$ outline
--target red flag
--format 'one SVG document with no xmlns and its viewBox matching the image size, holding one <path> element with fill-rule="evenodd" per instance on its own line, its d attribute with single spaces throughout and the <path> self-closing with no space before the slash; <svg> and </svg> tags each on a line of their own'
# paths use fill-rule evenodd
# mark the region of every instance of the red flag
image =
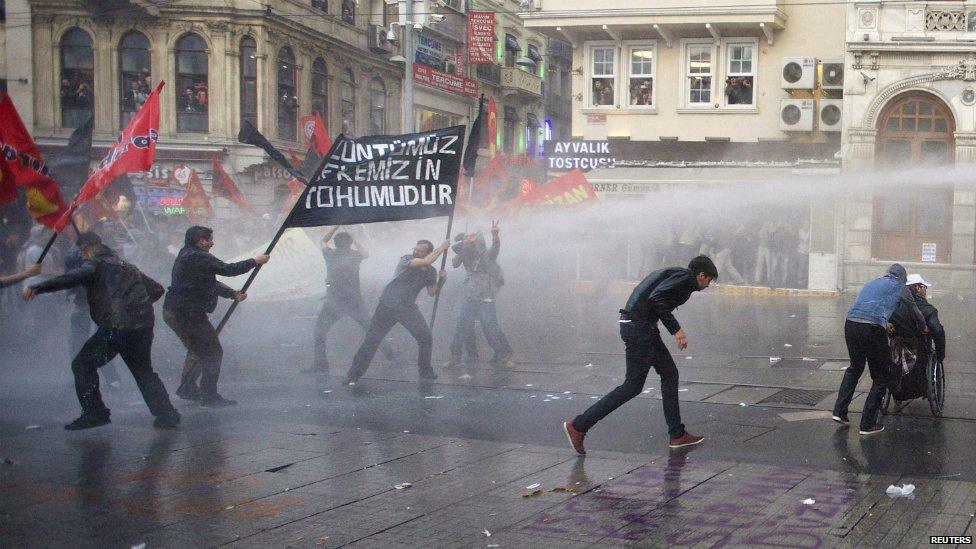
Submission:
<svg viewBox="0 0 976 549">
<path fill-rule="evenodd" d="M 594 201 L 598 199 L 592 187 L 581 170 L 576 169 L 543 185 L 536 187 L 528 193 L 522 194 L 516 201 L 522 205 L 573 205 L 585 202 Z"/>
<path fill-rule="evenodd" d="M 145 103 L 123 130 L 120 138 L 101 161 L 93 173 L 82 187 L 78 196 L 72 204 L 69 212 L 74 210 L 78 205 L 92 199 L 114 180 L 123 174 L 150 170 L 154 159 L 159 127 L 159 94 L 164 84 L 162 80 L 150 94 Z M 69 215 L 65 214 L 57 223 L 56 230 L 61 231 L 68 222 Z"/>
<path fill-rule="evenodd" d="M 38 149 L 23 123 L 12 101 L 6 93 L 0 93 L 0 202 L 8 202 L 16 198 L 16 187 L 24 187 L 26 196 L 28 211 L 37 222 L 53 228 L 58 220 L 68 211 L 61 196 L 58 183 L 49 176 L 48 170 Z"/>
<path fill-rule="evenodd" d="M 242 211 L 248 213 L 254 213 L 254 209 L 232 180 L 230 176 L 223 168 L 216 156 L 212 160 L 212 167 L 214 175 L 212 188 L 214 196 L 225 198 L 237 204 Z"/>
<path fill-rule="evenodd" d="M 190 169 L 186 185 L 186 195 L 183 201 L 183 205 L 187 217 L 192 223 L 201 222 L 212 217 L 213 213 L 212 207 L 207 197 L 197 173 L 194 169 Z"/>
<path fill-rule="evenodd" d="M 325 155 L 331 147 L 332 143 L 323 121 L 318 112 L 313 112 L 312 114 L 302 117 L 300 121 L 304 136 L 309 149 L 314 148 L 319 155 Z"/>
</svg>

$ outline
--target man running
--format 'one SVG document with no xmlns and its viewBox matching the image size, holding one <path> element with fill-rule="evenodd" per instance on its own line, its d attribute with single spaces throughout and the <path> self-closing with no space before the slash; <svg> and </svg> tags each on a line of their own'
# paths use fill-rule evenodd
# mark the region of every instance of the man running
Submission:
<svg viewBox="0 0 976 549">
<path fill-rule="evenodd" d="M 652 366 L 660 377 L 664 413 L 669 432 L 669 447 L 676 448 L 697 444 L 703 441 L 704 437 L 692 435 L 686 431 L 680 417 L 678 394 L 679 373 L 670 353 L 663 342 L 657 324 L 659 320 L 673 336 L 682 351 L 688 346 L 687 337 L 672 312 L 689 299 L 692 293 L 706 289 L 719 276 L 714 263 L 706 256 L 698 256 L 691 260 L 687 268 L 673 267 L 652 272 L 634 289 L 619 319 L 621 336 L 625 344 L 626 368 L 625 381 L 573 420 L 564 422 L 564 430 L 574 450 L 580 455 L 586 455 L 583 443 L 585 435 L 595 424 L 642 391 L 649 371 Z"/>
</svg>

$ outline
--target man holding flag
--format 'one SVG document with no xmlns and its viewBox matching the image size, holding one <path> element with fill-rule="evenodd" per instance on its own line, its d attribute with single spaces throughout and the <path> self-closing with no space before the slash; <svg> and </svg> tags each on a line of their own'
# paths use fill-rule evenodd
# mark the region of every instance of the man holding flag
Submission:
<svg viewBox="0 0 976 549">
<path fill-rule="evenodd" d="M 223 352 L 217 333 L 207 315 L 215 310 L 219 296 L 239 301 L 246 299 L 246 294 L 234 290 L 216 280 L 216 276 L 239 276 L 270 260 L 268 255 L 259 255 L 251 259 L 234 263 L 226 264 L 208 252 L 214 245 L 213 230 L 207 227 L 193 226 L 186 231 L 184 244 L 173 265 L 171 283 L 163 304 L 163 316 L 166 323 L 177 335 L 187 350 L 180 387 L 176 390 L 177 395 L 186 400 L 198 400 L 202 406 L 220 407 L 238 404 L 233 400 L 224 398 L 217 392 L 217 388 Z M 201 377 L 199 387 L 197 383 L 197 376 Z"/>
<path fill-rule="evenodd" d="M 400 257 L 393 280 L 387 285 L 382 293 L 363 342 L 353 360 L 353 364 L 347 375 L 346 385 L 354 385 L 364 375 L 383 339 L 396 324 L 400 323 L 418 342 L 418 366 L 420 378 L 432 380 L 437 377 L 431 367 L 432 335 L 425 319 L 415 302 L 421 289 L 426 288 L 429 296 L 435 296 L 446 281 L 447 273 L 443 268 L 439 274 L 432 265 L 450 246 L 450 241 L 446 240 L 436 249 L 430 241 L 420 239 L 414 247 L 411 254 Z"/>
</svg>

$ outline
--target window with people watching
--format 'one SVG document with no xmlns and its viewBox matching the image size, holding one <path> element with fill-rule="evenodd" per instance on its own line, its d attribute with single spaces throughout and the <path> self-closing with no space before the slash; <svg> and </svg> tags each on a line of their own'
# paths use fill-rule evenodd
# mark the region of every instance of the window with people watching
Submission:
<svg viewBox="0 0 976 549">
<path fill-rule="evenodd" d="M 279 52 L 277 58 L 277 109 L 278 137 L 282 139 L 295 140 L 296 136 L 298 101 L 296 90 L 296 76 L 295 59 L 291 49 L 285 45 Z"/>
<path fill-rule="evenodd" d="M 122 38 L 119 45 L 119 69 L 120 127 L 124 127 L 145 103 L 151 90 L 150 71 L 149 40 L 142 33 L 135 31 L 131 31 Z"/>
<path fill-rule="evenodd" d="M 241 121 L 248 121 L 257 126 L 257 62 L 256 41 L 250 37 L 244 37 L 240 43 L 240 72 L 241 76 L 240 87 L 240 99 Z"/>
<path fill-rule="evenodd" d="M 341 6 L 341 18 L 342 22 L 352 25 L 356 24 L 355 23 L 356 4 L 355 0 L 343 0 Z"/>
<path fill-rule="evenodd" d="M 60 91 L 61 125 L 66 128 L 80 127 L 85 122 L 91 113 L 94 105 L 94 59 L 92 47 L 92 40 L 88 33 L 78 28 L 72 28 L 63 34 L 60 45 L 61 76 Z"/>
<path fill-rule="evenodd" d="M 628 92 L 629 96 L 628 105 L 635 106 L 650 107 L 654 105 L 653 99 L 654 85 L 654 46 L 631 46 L 629 50 L 630 63 L 629 68 Z"/>
<path fill-rule="evenodd" d="M 754 69 L 754 60 L 755 44 L 749 43 L 727 43 L 726 48 L 728 58 L 724 92 L 726 105 L 741 105 L 754 106 L 754 83 L 755 78 Z"/>
<path fill-rule="evenodd" d="M 616 64 L 616 46 L 600 46 L 591 48 L 590 52 L 591 58 L 591 102 L 591 106 L 611 106 L 615 104 Z"/>
<path fill-rule="evenodd" d="M 175 87 L 177 111 L 177 132 L 203 133 L 208 131 L 209 94 L 208 83 L 208 57 L 206 44 L 200 36 L 192 33 L 183 36 L 177 41 L 175 50 L 176 66 L 176 83 Z"/>
</svg>

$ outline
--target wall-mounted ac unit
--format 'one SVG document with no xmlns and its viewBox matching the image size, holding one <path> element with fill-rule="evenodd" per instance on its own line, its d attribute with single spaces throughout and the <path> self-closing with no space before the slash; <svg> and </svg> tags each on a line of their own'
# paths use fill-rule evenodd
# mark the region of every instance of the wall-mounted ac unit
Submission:
<svg viewBox="0 0 976 549">
<path fill-rule="evenodd" d="M 838 132 L 842 130 L 842 111 L 843 99 L 820 99 L 818 106 L 818 130 L 825 132 Z"/>
<path fill-rule="evenodd" d="M 782 99 L 780 107 L 780 130 L 788 132 L 814 131 L 814 101 L 811 99 Z"/>
<path fill-rule="evenodd" d="M 825 60 L 821 62 L 821 89 L 826 90 L 843 90 L 844 82 L 844 76 L 845 64 L 843 60 Z"/>
<path fill-rule="evenodd" d="M 387 29 L 380 25 L 369 25 L 368 46 L 370 50 L 376 53 L 382 54 L 393 53 L 393 47 L 391 43 L 387 38 Z"/>
<path fill-rule="evenodd" d="M 816 76 L 817 60 L 814 58 L 783 58 L 782 62 L 781 79 L 781 87 L 788 90 L 793 89 L 799 89 L 810 90 L 815 88 L 816 84 Z"/>
</svg>

